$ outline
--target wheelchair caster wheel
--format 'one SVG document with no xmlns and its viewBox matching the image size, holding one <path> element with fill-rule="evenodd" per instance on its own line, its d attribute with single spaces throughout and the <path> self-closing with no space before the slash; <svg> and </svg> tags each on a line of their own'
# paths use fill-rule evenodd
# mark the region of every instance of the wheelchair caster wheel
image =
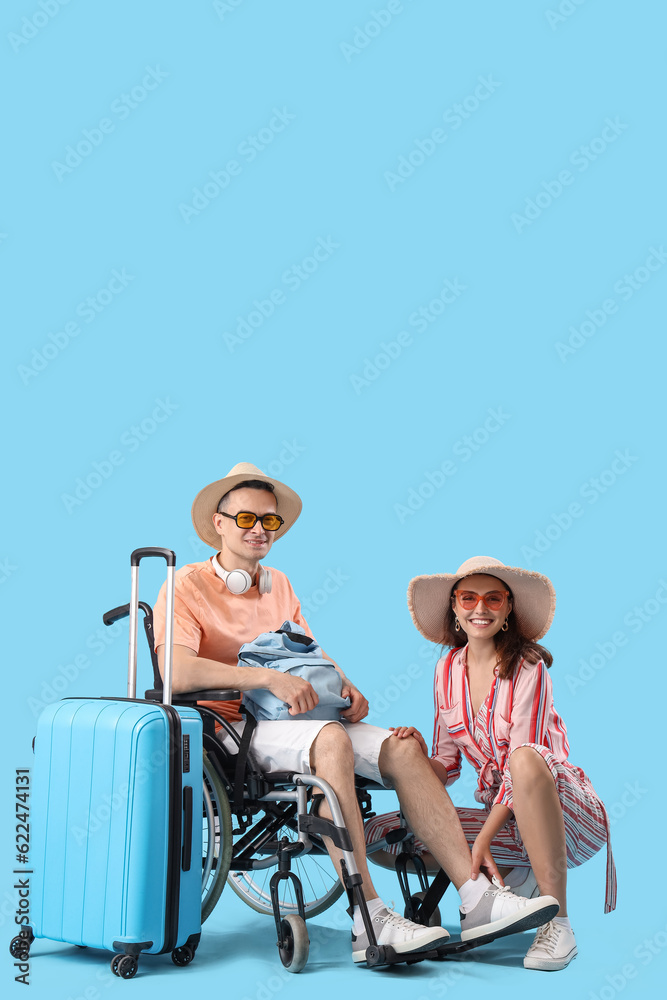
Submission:
<svg viewBox="0 0 667 1000">
<path fill-rule="evenodd" d="M 410 902 L 412 906 L 412 914 L 416 913 L 426 894 L 426 891 L 420 891 L 410 896 Z M 441 926 L 441 916 L 439 908 L 436 906 L 433 912 L 429 917 L 426 926 L 432 927 L 437 926 Z M 409 916 L 410 909 L 407 905 L 404 911 L 404 915 L 407 919 L 411 919 L 418 923 L 422 924 L 425 922 L 421 919 L 417 919 Z"/>
<path fill-rule="evenodd" d="M 184 945 L 173 950 L 171 954 L 173 963 L 179 967 L 188 965 L 193 960 L 195 953 L 194 949 L 189 945 Z"/>
<path fill-rule="evenodd" d="M 368 967 L 372 967 L 385 964 L 385 953 L 384 948 L 376 945 L 370 945 L 366 950 L 366 962 Z"/>
<path fill-rule="evenodd" d="M 281 920 L 282 939 L 278 942 L 281 961 L 286 970 L 292 973 L 298 973 L 304 968 L 307 962 L 309 951 L 309 939 L 305 921 L 299 915 L 289 915 Z"/>
<path fill-rule="evenodd" d="M 129 979 L 135 977 L 138 967 L 138 962 L 136 957 L 129 955 L 125 955 L 123 956 L 119 956 L 119 960 L 116 974 L 123 979 Z"/>
<path fill-rule="evenodd" d="M 23 962 L 27 960 L 29 956 L 29 942 L 27 938 L 18 934 L 11 940 L 9 948 L 10 953 L 13 958 Z"/>
</svg>

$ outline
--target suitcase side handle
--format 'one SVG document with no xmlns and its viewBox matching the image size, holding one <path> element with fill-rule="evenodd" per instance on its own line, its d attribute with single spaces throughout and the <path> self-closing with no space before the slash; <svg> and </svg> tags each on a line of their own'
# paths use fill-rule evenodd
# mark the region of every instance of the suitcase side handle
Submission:
<svg viewBox="0 0 667 1000">
<path fill-rule="evenodd" d="M 131 555 L 131 588 L 129 632 L 128 675 L 128 698 L 136 698 L 137 648 L 139 597 L 139 586 L 138 582 L 139 564 L 143 558 L 153 556 L 164 558 L 167 564 L 165 643 L 163 691 L 163 705 L 172 705 L 173 644 L 175 574 L 176 556 L 172 550 L 156 547 L 135 549 Z"/>
<path fill-rule="evenodd" d="M 183 789 L 183 837 L 181 867 L 183 871 L 190 871 L 192 860 L 192 841 L 193 819 L 193 790 L 191 785 L 186 785 Z"/>
<path fill-rule="evenodd" d="M 103 613 L 103 625 L 110 626 L 130 615 L 130 604 L 128 603 Z M 152 609 L 150 605 L 145 602 L 139 601 L 139 608 L 143 611 L 145 618 L 152 618 Z"/>
</svg>

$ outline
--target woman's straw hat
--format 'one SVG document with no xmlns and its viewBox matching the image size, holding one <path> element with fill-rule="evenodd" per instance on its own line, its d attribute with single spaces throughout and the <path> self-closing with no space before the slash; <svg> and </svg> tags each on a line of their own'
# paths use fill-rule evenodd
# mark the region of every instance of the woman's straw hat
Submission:
<svg viewBox="0 0 667 1000">
<path fill-rule="evenodd" d="M 408 589 L 408 606 L 415 626 L 428 640 L 441 644 L 444 640 L 445 617 L 455 583 L 465 577 L 477 574 L 487 574 L 501 580 L 511 589 L 513 596 L 513 610 L 520 630 L 525 637 L 535 642 L 544 636 L 552 623 L 555 610 L 555 590 L 550 580 L 537 572 L 506 566 L 494 557 L 477 556 L 466 560 L 455 573 L 417 576 L 411 580 Z"/>
</svg>

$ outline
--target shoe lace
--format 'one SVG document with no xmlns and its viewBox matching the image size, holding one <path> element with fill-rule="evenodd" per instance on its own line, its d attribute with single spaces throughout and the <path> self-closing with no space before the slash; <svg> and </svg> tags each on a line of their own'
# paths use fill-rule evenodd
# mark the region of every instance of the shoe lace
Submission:
<svg viewBox="0 0 667 1000">
<path fill-rule="evenodd" d="M 496 895 L 502 906 L 508 903 L 519 908 L 525 907 L 529 901 L 525 898 L 514 894 L 511 887 L 506 885 L 502 886 L 496 877 L 492 877 L 493 887 L 490 891 Z"/>
<path fill-rule="evenodd" d="M 559 937 L 557 926 L 551 920 L 538 928 L 532 947 L 543 947 L 549 954 L 553 954 Z"/>
<path fill-rule="evenodd" d="M 503 896 L 512 895 L 512 888 L 507 885 L 502 886 L 497 878 L 494 875 L 492 878 L 492 882 L 498 895 Z"/>
<path fill-rule="evenodd" d="M 387 914 L 384 918 L 384 922 L 401 930 L 405 930 L 414 929 L 415 923 L 401 916 L 394 911 L 388 909 Z"/>
</svg>

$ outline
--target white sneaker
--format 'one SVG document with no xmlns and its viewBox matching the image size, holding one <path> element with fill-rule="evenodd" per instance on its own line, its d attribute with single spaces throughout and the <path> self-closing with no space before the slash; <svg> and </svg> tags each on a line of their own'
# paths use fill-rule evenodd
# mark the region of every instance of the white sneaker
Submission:
<svg viewBox="0 0 667 1000">
<path fill-rule="evenodd" d="M 443 943 L 450 937 L 448 931 L 441 927 L 428 927 L 412 922 L 384 906 L 370 919 L 378 946 L 390 945 L 398 955 L 431 950 Z M 352 956 L 355 963 L 366 961 L 366 950 L 370 944 L 365 928 L 359 935 L 352 934 Z"/>
<path fill-rule="evenodd" d="M 539 928 L 523 962 L 525 968 L 547 971 L 558 971 L 565 968 L 578 953 L 574 935 L 572 929 L 551 921 Z"/>
<path fill-rule="evenodd" d="M 559 908 L 558 900 L 552 896 L 542 896 L 532 899 L 517 896 L 507 886 L 503 887 L 494 877 L 493 882 L 484 892 L 477 904 L 467 912 L 460 908 L 461 928 L 461 940 L 482 944 L 500 937 L 538 927 L 550 920 L 555 916 Z"/>
</svg>

